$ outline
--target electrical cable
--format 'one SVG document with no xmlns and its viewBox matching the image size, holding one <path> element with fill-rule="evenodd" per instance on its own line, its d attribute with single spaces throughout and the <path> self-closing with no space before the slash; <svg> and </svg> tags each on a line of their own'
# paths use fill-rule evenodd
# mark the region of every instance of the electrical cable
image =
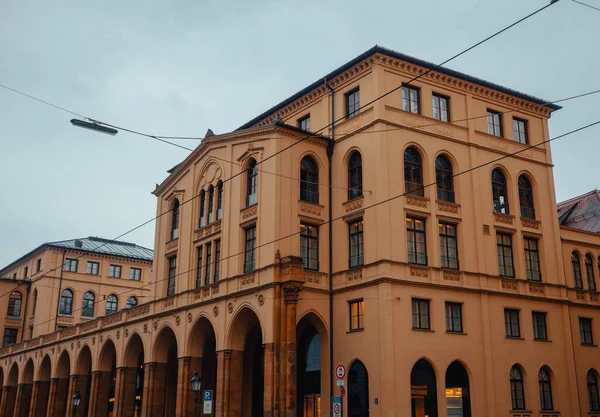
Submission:
<svg viewBox="0 0 600 417">
<path fill-rule="evenodd" d="M 572 0 L 573 2 L 589 8 L 593 9 L 597 11 L 600 11 L 600 8 L 595 7 L 583 2 L 576 0 Z"/>
</svg>

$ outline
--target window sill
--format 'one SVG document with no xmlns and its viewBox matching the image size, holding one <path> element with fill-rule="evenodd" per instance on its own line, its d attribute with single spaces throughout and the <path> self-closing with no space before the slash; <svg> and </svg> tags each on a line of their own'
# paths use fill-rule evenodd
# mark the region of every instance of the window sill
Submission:
<svg viewBox="0 0 600 417">
<path fill-rule="evenodd" d="M 543 342 L 550 343 L 553 341 L 549 339 L 538 339 L 534 338 L 533 340 L 537 342 Z"/>
<path fill-rule="evenodd" d="M 108 278 L 115 279 L 121 279 L 121 277 L 108 276 Z"/>
<path fill-rule="evenodd" d="M 526 340 L 523 337 L 519 336 L 505 336 L 506 339 L 517 340 Z"/>
<path fill-rule="evenodd" d="M 465 336 L 468 335 L 466 332 L 448 331 L 446 331 L 446 334 L 459 335 Z"/>
<path fill-rule="evenodd" d="M 81 319 L 89 320 L 93 320 L 95 318 L 92 316 L 81 316 Z"/>
<path fill-rule="evenodd" d="M 598 345 L 593 343 L 589 344 L 591 343 L 581 343 L 581 346 L 588 347 L 598 347 Z"/>
<path fill-rule="evenodd" d="M 365 331 L 364 330 L 364 328 L 361 328 L 357 329 L 353 329 L 349 330 L 346 332 L 347 334 L 352 333 L 356 333 Z"/>
<path fill-rule="evenodd" d="M 434 333 L 436 331 L 429 329 L 415 328 L 413 327 L 412 329 L 413 331 L 424 332 Z"/>
<path fill-rule="evenodd" d="M 17 320 L 21 320 L 21 317 L 19 316 L 14 316 L 8 315 L 7 314 L 6 319 Z"/>
</svg>

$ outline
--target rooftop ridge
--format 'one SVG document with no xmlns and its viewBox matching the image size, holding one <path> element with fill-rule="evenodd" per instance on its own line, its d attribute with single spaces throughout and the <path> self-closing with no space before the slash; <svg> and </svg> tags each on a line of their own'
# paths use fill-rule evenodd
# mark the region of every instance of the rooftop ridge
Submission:
<svg viewBox="0 0 600 417">
<path fill-rule="evenodd" d="M 600 198 L 600 190 L 596 189 L 590 191 L 585 193 L 568 199 L 561 202 L 557 203 L 558 208 L 564 208 L 560 206 L 565 206 L 571 203 L 593 194 L 597 194 Z"/>
</svg>

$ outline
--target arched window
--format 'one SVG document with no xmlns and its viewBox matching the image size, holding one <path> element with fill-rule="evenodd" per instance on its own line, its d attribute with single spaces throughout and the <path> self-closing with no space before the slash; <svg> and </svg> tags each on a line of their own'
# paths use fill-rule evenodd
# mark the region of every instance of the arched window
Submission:
<svg viewBox="0 0 600 417">
<path fill-rule="evenodd" d="M 585 259 L 586 276 L 588 284 L 588 289 L 594 291 L 596 290 L 595 276 L 593 266 L 593 260 L 590 254 L 586 254 Z"/>
<path fill-rule="evenodd" d="M 199 223 L 199 227 L 202 227 L 206 225 L 206 194 L 204 190 L 200 190 L 200 208 Z"/>
<path fill-rule="evenodd" d="M 538 377 L 539 384 L 540 398 L 541 410 L 547 411 L 548 410 L 553 410 L 552 390 L 551 387 L 550 373 L 549 369 L 545 365 L 539 370 Z"/>
<path fill-rule="evenodd" d="M 106 302 L 106 316 L 116 313 L 118 308 L 118 299 L 116 295 L 112 294 L 107 297 Z"/>
<path fill-rule="evenodd" d="M 214 187 L 210 184 L 208 191 L 208 222 L 210 223 L 214 222 Z"/>
<path fill-rule="evenodd" d="M 441 155 L 436 158 L 435 164 L 436 172 L 437 194 L 437 199 L 441 201 L 454 203 L 455 199 L 453 187 L 453 178 L 452 165 L 449 159 L 445 155 Z"/>
<path fill-rule="evenodd" d="M 362 157 L 359 151 L 354 151 L 350 157 L 348 164 L 348 200 L 353 200 L 351 199 L 357 198 L 363 195 L 362 172 Z"/>
<path fill-rule="evenodd" d="M 590 369 L 587 374 L 587 384 L 589 404 L 590 411 L 600 411 L 600 396 L 598 384 L 598 374 L 596 370 Z"/>
<path fill-rule="evenodd" d="M 37 289 L 34 290 L 33 299 L 33 303 L 32 316 L 35 316 L 36 312 L 37 303 L 38 293 Z"/>
<path fill-rule="evenodd" d="M 82 311 L 82 316 L 85 317 L 94 317 L 94 313 L 95 297 L 94 293 L 90 291 L 89 291 L 84 294 L 83 298 Z"/>
<path fill-rule="evenodd" d="M 404 153 L 404 165 L 405 187 L 405 192 L 409 194 L 424 197 L 423 178 L 423 172 L 421 156 L 415 148 L 409 146 Z"/>
<path fill-rule="evenodd" d="M 524 389 L 523 376 L 522 371 L 519 365 L 515 365 L 511 368 L 510 375 L 510 385 L 511 389 L 512 409 L 514 410 L 525 410 L 525 400 Z"/>
<path fill-rule="evenodd" d="M 520 203 L 520 207 L 521 217 L 531 219 L 535 219 L 535 213 L 533 197 L 533 191 L 531 183 L 529 179 L 525 175 L 521 175 L 518 180 L 519 197 Z"/>
<path fill-rule="evenodd" d="M 493 198 L 494 212 L 499 213 L 509 214 L 509 206 L 507 188 L 507 184 L 505 176 L 500 169 L 497 168 L 492 171 L 492 188 Z"/>
<path fill-rule="evenodd" d="M 10 294 L 8 307 L 7 316 L 18 317 L 20 317 L 22 299 L 22 295 L 19 291 L 15 291 Z"/>
<path fill-rule="evenodd" d="M 223 198 L 223 182 L 219 181 L 217 185 L 218 194 L 217 211 L 217 220 L 221 220 L 222 218 Z"/>
<path fill-rule="evenodd" d="M 319 202 L 318 168 L 317 164 L 313 158 L 309 156 L 305 156 L 301 161 L 300 178 L 300 200 L 316 204 Z"/>
<path fill-rule="evenodd" d="M 61 294 L 59 310 L 59 314 L 66 315 L 71 315 L 72 313 L 73 297 L 73 292 L 69 289 L 65 289 Z"/>
<path fill-rule="evenodd" d="M 137 306 L 138 304 L 138 300 L 135 296 L 131 296 L 127 299 L 127 303 L 126 307 L 129 308 L 131 308 Z"/>
<path fill-rule="evenodd" d="M 577 252 L 572 252 L 571 258 L 572 264 L 573 277 L 574 281 L 575 288 L 579 289 L 583 289 L 583 283 L 581 273 L 581 269 L 580 260 L 579 256 Z"/>
<path fill-rule="evenodd" d="M 250 159 L 247 169 L 247 177 L 246 200 L 246 205 L 249 206 L 253 205 L 257 203 L 258 181 L 258 164 L 254 159 Z"/>
<path fill-rule="evenodd" d="M 369 395 L 369 385 L 367 369 L 363 363 L 359 360 L 356 360 L 349 369 L 348 378 L 348 417 L 369 417 L 369 408 L 370 404 Z"/>
<path fill-rule="evenodd" d="M 178 238 L 179 224 L 180 203 L 179 203 L 178 199 L 175 199 L 172 210 L 172 215 L 171 220 L 172 218 L 171 229 L 171 240 L 176 239 Z"/>
</svg>

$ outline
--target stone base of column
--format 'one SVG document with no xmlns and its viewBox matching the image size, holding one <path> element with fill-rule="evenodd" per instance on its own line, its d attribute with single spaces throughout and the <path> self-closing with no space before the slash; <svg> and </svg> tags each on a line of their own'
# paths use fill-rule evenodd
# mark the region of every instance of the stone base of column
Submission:
<svg viewBox="0 0 600 417">
<path fill-rule="evenodd" d="M 32 403 L 29 416 L 32 417 L 45 417 L 49 398 L 50 385 L 50 381 L 35 381 L 34 384 L 34 392 L 32 396 Z"/>
</svg>

